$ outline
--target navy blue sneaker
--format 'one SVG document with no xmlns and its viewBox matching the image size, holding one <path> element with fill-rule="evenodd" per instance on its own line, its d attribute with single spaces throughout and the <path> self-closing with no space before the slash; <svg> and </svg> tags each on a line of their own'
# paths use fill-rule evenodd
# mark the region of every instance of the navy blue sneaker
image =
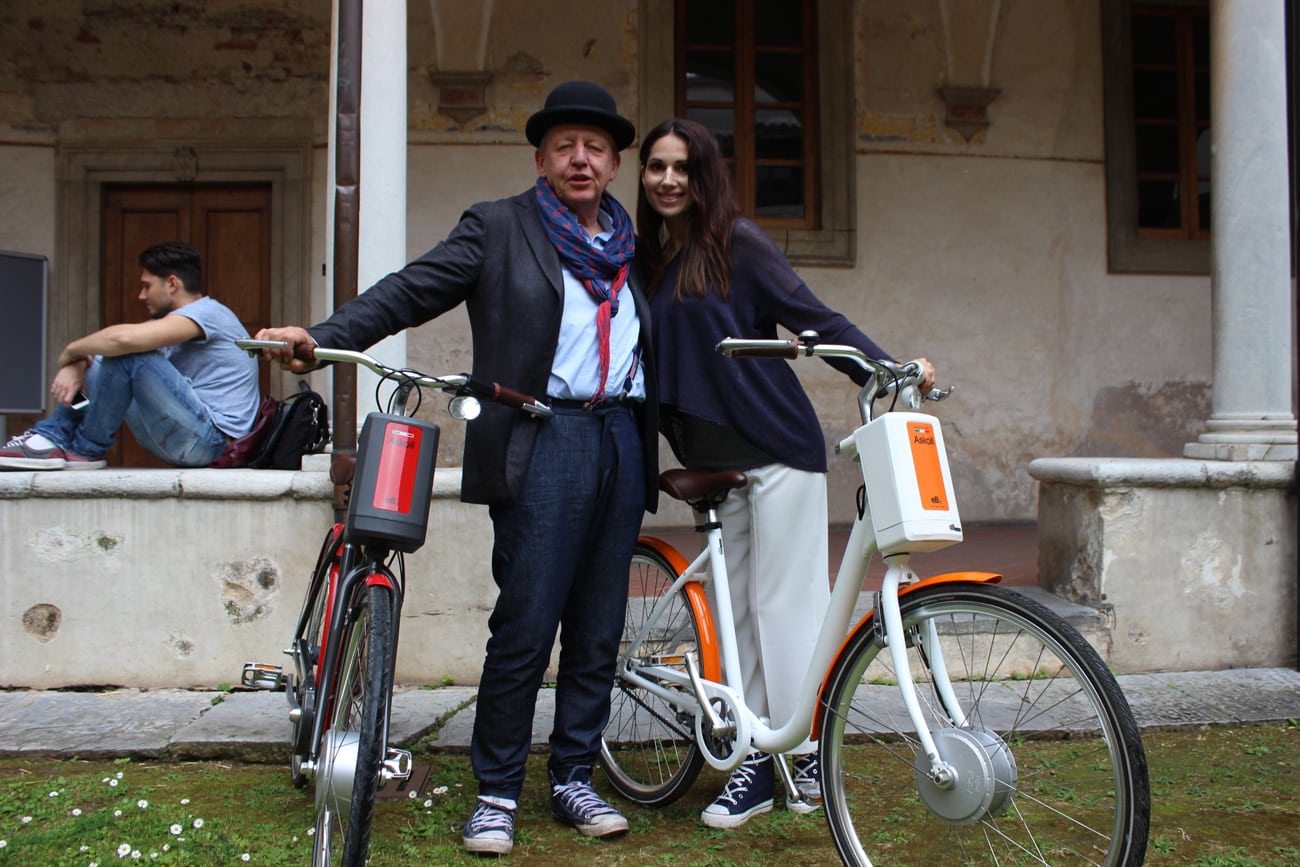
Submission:
<svg viewBox="0 0 1300 867">
<path fill-rule="evenodd" d="M 771 754 L 754 752 L 749 754 L 743 763 L 733 771 L 722 792 L 701 814 L 701 819 L 705 825 L 715 828 L 730 829 L 740 827 L 752 817 L 772 810 L 775 785 L 775 768 Z"/>
<path fill-rule="evenodd" d="M 487 855 L 508 855 L 513 847 L 515 808 L 506 806 L 500 799 L 487 799 L 480 797 L 465 825 L 462 834 L 462 840 L 465 850 L 471 853 Z"/>
<path fill-rule="evenodd" d="M 570 774 L 569 782 L 559 783 L 553 774 L 551 780 L 552 787 L 551 810 L 556 819 L 572 826 L 585 836 L 599 838 L 617 836 L 628 832 L 628 821 L 618 810 L 603 799 L 596 793 L 588 780 L 574 778 L 586 775 L 580 769 Z"/>
<path fill-rule="evenodd" d="M 816 811 L 822 804 L 819 763 L 816 754 L 796 755 L 792 762 L 792 776 L 796 792 L 787 792 L 786 803 L 788 809 L 798 814 L 806 814 Z"/>
</svg>

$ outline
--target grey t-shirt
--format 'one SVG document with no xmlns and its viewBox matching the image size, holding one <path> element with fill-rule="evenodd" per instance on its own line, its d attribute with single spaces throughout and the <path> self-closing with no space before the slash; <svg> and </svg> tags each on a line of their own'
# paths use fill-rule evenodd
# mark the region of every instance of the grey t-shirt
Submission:
<svg viewBox="0 0 1300 867">
<path fill-rule="evenodd" d="M 207 406 L 214 424 L 229 437 L 238 438 L 250 430 L 260 401 L 257 360 L 233 344 L 235 339 L 248 337 L 248 333 L 232 310 L 210 297 L 204 296 L 167 314 L 184 316 L 195 322 L 204 333 L 201 337 L 159 350 L 189 381 L 200 400 Z"/>
</svg>

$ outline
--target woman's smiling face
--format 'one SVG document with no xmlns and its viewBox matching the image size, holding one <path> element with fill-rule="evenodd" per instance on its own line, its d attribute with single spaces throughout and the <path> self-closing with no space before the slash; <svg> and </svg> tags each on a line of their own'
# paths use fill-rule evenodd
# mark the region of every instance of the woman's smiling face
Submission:
<svg viewBox="0 0 1300 867">
<path fill-rule="evenodd" d="M 695 204 L 690 190 L 688 165 L 689 155 L 687 142 L 680 136 L 670 133 L 659 138 L 652 146 L 642 172 L 642 182 L 647 199 L 654 210 L 670 223 L 686 214 Z"/>
</svg>

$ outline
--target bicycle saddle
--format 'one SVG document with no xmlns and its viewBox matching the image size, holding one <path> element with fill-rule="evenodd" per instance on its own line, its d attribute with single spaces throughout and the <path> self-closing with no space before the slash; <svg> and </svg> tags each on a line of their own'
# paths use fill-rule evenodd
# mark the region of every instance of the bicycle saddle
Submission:
<svg viewBox="0 0 1300 867">
<path fill-rule="evenodd" d="M 681 469 L 671 469 L 660 474 L 660 490 L 673 498 L 686 502 L 698 511 L 704 511 L 714 508 L 724 500 L 730 491 L 743 487 L 747 482 L 747 475 L 741 471 L 704 472 Z"/>
</svg>

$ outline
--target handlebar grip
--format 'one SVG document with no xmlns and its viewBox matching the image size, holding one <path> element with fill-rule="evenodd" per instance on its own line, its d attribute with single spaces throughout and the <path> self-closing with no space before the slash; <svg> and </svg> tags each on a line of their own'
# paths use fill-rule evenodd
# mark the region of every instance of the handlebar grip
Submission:
<svg viewBox="0 0 1300 867">
<path fill-rule="evenodd" d="M 525 394 L 503 386 L 496 382 L 492 382 L 489 386 L 491 393 L 491 399 L 517 409 L 537 404 L 535 399 Z"/>
<path fill-rule="evenodd" d="M 307 343 L 300 343 L 295 345 L 293 355 L 295 359 L 315 364 L 316 360 L 315 353 L 316 345 Z"/>
<path fill-rule="evenodd" d="M 760 358 L 793 359 L 798 358 L 800 354 L 800 346 L 794 341 L 783 341 L 780 345 L 758 346 L 742 346 L 731 348 L 728 353 L 734 358 Z"/>
</svg>

